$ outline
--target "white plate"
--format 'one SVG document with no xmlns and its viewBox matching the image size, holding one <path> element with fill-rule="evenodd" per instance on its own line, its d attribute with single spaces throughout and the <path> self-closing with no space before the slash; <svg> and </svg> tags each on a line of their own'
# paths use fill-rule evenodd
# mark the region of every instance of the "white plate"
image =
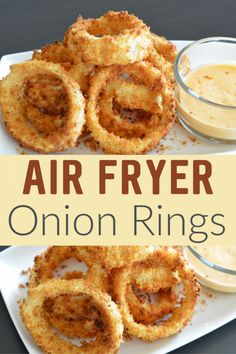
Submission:
<svg viewBox="0 0 236 354">
<path fill-rule="evenodd" d="M 159 153 L 164 154 L 220 154 L 224 153 L 229 154 L 236 153 L 236 145 L 226 145 L 207 142 L 196 139 L 195 141 L 191 141 L 191 137 L 180 124 L 176 124 L 176 126 L 172 128 L 166 138 L 161 141 L 161 148 L 153 150 L 150 154 L 155 154 Z M 17 154 L 21 153 L 36 154 L 30 150 L 21 149 L 16 141 L 12 138 L 9 135 L 6 131 L 3 124 L 2 119 L 0 119 L 0 154 Z M 0 79 L 9 73 L 10 64 L 11 65 L 31 58 L 33 52 L 23 52 L 14 54 L 6 55 L 1 58 L 0 65 Z M 93 152 L 84 145 L 84 143 L 82 143 L 76 148 L 68 150 L 61 154 L 97 154 L 102 153 L 100 150 Z M 173 41 L 179 50 L 189 43 L 189 41 Z"/>
<path fill-rule="evenodd" d="M 150 344 L 137 340 L 133 340 L 127 343 L 122 344 L 119 354 L 163 354 L 182 346 L 216 329 L 230 321 L 236 318 L 236 294 L 226 294 L 214 292 L 204 289 L 200 298 L 194 315 L 191 324 L 186 327 L 182 332 L 170 338 L 162 339 Z M 44 247 L 19 246 L 17 247 L 12 247 L 0 253 L 0 287 L 2 294 L 10 315 L 21 338 L 30 354 L 40 354 L 41 352 L 37 346 L 35 345 L 20 319 L 17 301 L 25 295 L 25 290 L 19 289 L 19 284 L 27 282 L 27 276 L 23 276 L 20 272 L 31 266 L 33 262 L 34 256 L 43 251 Z"/>
</svg>

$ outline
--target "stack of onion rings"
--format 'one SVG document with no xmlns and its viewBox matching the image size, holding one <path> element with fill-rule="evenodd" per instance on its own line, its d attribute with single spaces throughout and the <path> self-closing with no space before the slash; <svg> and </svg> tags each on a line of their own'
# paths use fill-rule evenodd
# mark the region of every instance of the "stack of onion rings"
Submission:
<svg viewBox="0 0 236 354">
<path fill-rule="evenodd" d="M 55 246 L 48 249 L 35 259 L 34 265 L 31 271 L 28 296 L 21 305 L 21 317 L 31 335 L 45 353 L 67 350 L 72 353 L 78 351 L 93 353 L 99 353 L 100 344 L 106 353 L 115 353 L 121 342 L 121 337 L 124 325 L 127 334 L 149 341 L 175 334 L 185 326 L 192 316 L 199 292 L 199 288 L 193 271 L 189 268 L 179 252 L 173 248 L 163 247 L 125 246 L 119 247 L 109 246 Z M 60 275 L 61 279 L 55 279 L 57 269 L 59 265 L 70 258 L 85 262 L 88 268 L 87 274 L 77 270 Z M 71 344 L 69 340 L 74 338 L 84 338 L 83 346 L 79 348 Z M 181 300 L 178 293 L 179 283 L 183 288 Z M 60 333 L 66 336 L 68 340 L 60 339 Z M 92 338 L 97 338 L 92 344 L 86 342 Z M 33 316 L 37 316 L 36 327 L 33 323 Z M 111 314 L 107 312 L 111 305 Z M 114 323 L 114 313 L 117 318 Z M 46 328 L 46 335 L 42 325 Z M 107 305 L 104 310 L 105 301 Z M 165 319 L 166 314 L 169 318 Z"/>
<path fill-rule="evenodd" d="M 174 81 L 173 65 L 176 54 L 176 49 L 174 45 L 163 37 L 158 36 L 152 33 L 147 25 L 137 17 L 125 11 L 117 12 L 110 11 L 96 19 L 84 19 L 80 17 L 66 32 L 63 41 L 46 45 L 39 51 L 34 51 L 32 61 L 13 66 L 12 71 L 2 82 L 0 92 L 0 99 L 5 123 L 11 135 L 24 146 L 40 152 L 48 153 L 62 151 L 79 143 L 78 138 L 83 139 L 84 135 L 91 133 L 90 139 L 105 152 L 111 154 L 141 154 L 155 148 L 170 129 L 176 117 L 173 85 Z M 42 98 L 44 92 L 47 97 L 46 108 Z M 12 88 L 13 80 L 17 82 L 18 90 Z M 55 100 L 50 100 L 55 93 Z M 35 96 L 32 101 L 32 90 Z"/>
</svg>

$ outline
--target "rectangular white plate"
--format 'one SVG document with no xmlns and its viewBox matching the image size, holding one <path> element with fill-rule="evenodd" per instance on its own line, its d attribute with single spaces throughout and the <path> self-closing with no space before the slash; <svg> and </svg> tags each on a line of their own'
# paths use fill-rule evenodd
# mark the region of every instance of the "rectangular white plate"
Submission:
<svg viewBox="0 0 236 354">
<path fill-rule="evenodd" d="M 202 293 L 200 298 L 194 315 L 191 323 L 180 333 L 170 338 L 162 339 L 150 344 L 137 340 L 133 340 L 129 342 L 122 344 L 120 354 L 163 354 L 182 346 L 216 329 L 230 321 L 236 318 L 236 294 L 225 294 L 202 289 Z M 41 352 L 32 340 L 20 319 L 17 301 L 25 295 L 25 289 L 20 289 L 18 284 L 27 283 L 27 276 L 22 275 L 21 271 L 27 269 L 32 266 L 34 257 L 43 251 L 44 247 L 19 246 L 17 247 L 12 247 L 0 253 L 0 287 L 2 295 L 8 309 L 9 313 L 20 336 L 30 354 L 40 354 Z"/>
<path fill-rule="evenodd" d="M 236 153 L 236 145 L 226 145 L 207 142 L 197 139 L 195 141 L 191 141 L 191 137 L 180 124 L 176 124 L 170 131 L 166 137 L 161 142 L 161 147 L 156 149 L 148 154 L 222 154 L 231 154 Z M 0 116 L 0 154 L 17 154 L 21 153 L 34 154 L 36 153 L 26 149 L 19 149 L 19 145 L 14 139 L 9 136 L 4 127 L 2 120 Z M 9 73 L 10 65 L 32 58 L 32 52 L 23 52 L 2 56 L 0 63 L 0 79 Z M 101 150 L 93 152 L 85 146 L 83 142 L 76 148 L 68 150 L 61 154 L 102 154 Z M 189 41 L 173 41 L 179 50 L 189 43 Z"/>
</svg>

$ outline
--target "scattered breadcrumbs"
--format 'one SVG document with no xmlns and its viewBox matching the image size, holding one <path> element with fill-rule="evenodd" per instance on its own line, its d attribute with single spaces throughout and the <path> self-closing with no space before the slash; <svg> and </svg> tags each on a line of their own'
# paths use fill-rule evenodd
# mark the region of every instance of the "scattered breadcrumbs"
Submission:
<svg viewBox="0 0 236 354">
<path fill-rule="evenodd" d="M 167 145 L 160 144 L 157 148 L 156 152 L 159 153 L 161 153 L 172 149 L 172 147 Z"/>
<path fill-rule="evenodd" d="M 205 295 L 210 299 L 216 299 L 217 297 L 217 295 L 208 290 L 206 290 Z"/>
<path fill-rule="evenodd" d="M 23 270 L 21 271 L 21 275 L 26 275 L 30 272 L 30 268 L 26 269 L 28 270 Z"/>
</svg>

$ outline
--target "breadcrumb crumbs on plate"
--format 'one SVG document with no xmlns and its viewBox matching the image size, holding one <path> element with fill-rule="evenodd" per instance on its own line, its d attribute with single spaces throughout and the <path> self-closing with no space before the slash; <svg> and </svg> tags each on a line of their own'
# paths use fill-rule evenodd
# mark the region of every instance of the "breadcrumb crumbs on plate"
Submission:
<svg viewBox="0 0 236 354">
<path fill-rule="evenodd" d="M 30 268 L 29 268 L 25 270 L 23 270 L 21 271 L 21 275 L 26 275 L 30 272 Z"/>
</svg>

